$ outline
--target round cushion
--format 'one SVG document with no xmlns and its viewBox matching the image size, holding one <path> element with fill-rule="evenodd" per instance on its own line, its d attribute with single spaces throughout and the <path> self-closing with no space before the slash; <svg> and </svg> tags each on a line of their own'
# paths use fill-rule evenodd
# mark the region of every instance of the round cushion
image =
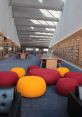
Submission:
<svg viewBox="0 0 82 117">
<path fill-rule="evenodd" d="M 14 67 L 16 68 L 11 68 L 11 71 L 16 72 L 19 78 L 23 77 L 25 75 L 25 71 L 24 68 L 18 67 Z"/>
<path fill-rule="evenodd" d="M 4 87 L 15 86 L 18 80 L 18 76 L 15 72 L 9 71 L 3 71 L 5 72 L 0 72 L 0 87 Z"/>
<path fill-rule="evenodd" d="M 33 65 L 31 66 L 29 66 L 27 70 L 27 75 L 29 71 L 29 70 L 37 68 L 39 68 L 39 66 Z"/>
<path fill-rule="evenodd" d="M 57 70 L 60 74 L 62 77 L 68 72 L 71 71 L 66 67 L 61 67 L 57 68 Z"/>
<path fill-rule="evenodd" d="M 22 96 L 32 98 L 41 96 L 45 93 L 46 89 L 46 84 L 44 80 L 40 77 L 36 76 L 24 76 L 26 77 L 22 77 L 21 80 L 20 78 L 17 84 L 17 90 L 20 94 L 21 93 Z"/>
<path fill-rule="evenodd" d="M 43 68 L 45 69 L 39 68 L 37 69 L 32 69 L 29 71 L 29 75 L 39 76 L 43 78 L 45 81 L 47 85 L 55 84 L 57 81 L 59 77 L 60 79 L 60 73 L 59 75 L 58 71 L 50 69 L 47 69 Z"/>
<path fill-rule="evenodd" d="M 61 80 L 60 78 L 56 84 L 56 91 L 60 94 L 66 96 L 70 93 L 68 92 L 75 91 L 75 89 L 78 85 L 78 82 L 74 79 L 70 78 L 62 78 Z"/>
<path fill-rule="evenodd" d="M 65 77 L 67 77 L 71 78 L 76 79 L 80 86 L 81 84 L 82 86 L 82 73 L 80 72 L 69 72 L 65 74 Z"/>
</svg>

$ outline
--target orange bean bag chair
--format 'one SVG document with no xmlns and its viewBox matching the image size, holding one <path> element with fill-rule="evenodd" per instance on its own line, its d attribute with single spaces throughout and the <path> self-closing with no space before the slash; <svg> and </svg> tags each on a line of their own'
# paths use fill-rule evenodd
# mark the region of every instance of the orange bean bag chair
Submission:
<svg viewBox="0 0 82 117">
<path fill-rule="evenodd" d="M 11 68 L 11 72 L 12 71 L 16 73 L 17 73 L 19 78 L 23 77 L 25 75 L 25 71 L 24 68 L 18 67 L 14 67 L 16 68 Z"/>
<path fill-rule="evenodd" d="M 22 96 L 30 98 L 33 98 L 41 96 L 46 92 L 46 84 L 44 80 L 40 77 L 36 76 L 25 76 L 20 79 L 19 80 L 17 84 L 17 90 L 20 94 L 21 93 Z"/>
<path fill-rule="evenodd" d="M 66 67 L 60 67 L 56 69 L 60 74 L 62 77 L 68 72 L 71 71 Z"/>
</svg>

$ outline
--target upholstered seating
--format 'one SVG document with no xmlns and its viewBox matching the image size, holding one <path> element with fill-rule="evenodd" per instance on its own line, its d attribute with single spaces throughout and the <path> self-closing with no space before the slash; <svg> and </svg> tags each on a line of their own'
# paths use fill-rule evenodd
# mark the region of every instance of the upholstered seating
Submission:
<svg viewBox="0 0 82 117">
<path fill-rule="evenodd" d="M 14 87 L 8 87 L 4 88 L 0 88 L 0 117 L 21 117 L 21 95 L 20 94 L 15 91 L 17 90 L 14 90 Z"/>
<path fill-rule="evenodd" d="M 71 71 L 66 67 L 61 67 L 57 68 L 57 70 L 60 74 L 62 77 L 68 72 Z"/>
<path fill-rule="evenodd" d="M 47 68 L 41 69 L 43 68 L 40 68 L 36 69 L 32 69 L 30 70 L 28 75 L 40 76 L 41 77 L 45 80 L 46 84 L 49 85 L 56 84 L 57 81 L 60 76 L 60 73 L 59 75 L 58 71 L 50 69 L 45 69 Z"/>
<path fill-rule="evenodd" d="M 80 72 L 69 72 L 65 74 L 65 77 L 67 77 L 71 78 L 76 79 L 80 86 L 81 84 L 82 86 L 82 73 Z"/>
<path fill-rule="evenodd" d="M 33 65 L 31 67 L 30 65 L 27 69 L 27 75 L 28 73 L 31 69 L 39 68 L 39 66 Z"/>
<path fill-rule="evenodd" d="M 13 100 L 14 96 L 14 88 L 0 88 L 0 114 L 3 113 L 8 113 Z"/>
<path fill-rule="evenodd" d="M 75 79 L 64 77 L 66 78 L 59 79 L 57 83 L 56 84 L 56 91 L 60 94 L 66 96 L 72 91 L 75 91 L 75 89 L 78 85 L 78 83 Z"/>
<path fill-rule="evenodd" d="M 18 77 L 20 78 L 24 76 L 25 75 L 25 71 L 24 68 L 18 67 L 14 67 L 16 68 L 11 68 L 11 72 L 12 71 L 16 73 L 17 73 Z"/>
<path fill-rule="evenodd" d="M 0 72 L 0 87 L 4 87 L 15 86 L 18 80 L 18 76 L 15 72 L 9 71 L 2 71 L 4 72 Z"/>
<path fill-rule="evenodd" d="M 30 98 L 33 98 L 41 96 L 46 92 L 46 84 L 44 80 L 40 77 L 36 76 L 24 76 L 26 77 L 22 77 L 21 80 L 20 78 L 17 84 L 17 90 L 20 94 L 21 93 L 22 96 Z"/>
</svg>

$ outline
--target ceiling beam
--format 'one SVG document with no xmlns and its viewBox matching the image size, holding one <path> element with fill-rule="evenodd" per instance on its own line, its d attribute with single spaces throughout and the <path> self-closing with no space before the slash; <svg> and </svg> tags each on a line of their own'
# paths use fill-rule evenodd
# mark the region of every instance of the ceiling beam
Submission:
<svg viewBox="0 0 82 117">
<path fill-rule="evenodd" d="M 21 44 L 21 46 L 27 48 L 27 47 L 31 48 L 35 47 L 33 48 L 48 48 L 48 45 L 33 45 L 25 44 Z"/>
<path fill-rule="evenodd" d="M 45 34 L 47 35 L 39 34 L 28 34 L 30 33 L 26 34 L 18 33 L 19 37 L 30 37 L 31 39 L 30 35 L 37 36 L 44 36 L 53 37 L 53 35 L 51 35 Z M 35 38 L 37 37 L 33 37 L 31 38 Z"/>
<path fill-rule="evenodd" d="M 50 31 L 44 30 L 46 31 L 40 30 L 42 31 L 36 30 L 31 30 L 33 29 L 29 30 L 27 30 L 23 29 L 25 30 L 19 29 L 21 30 L 17 29 L 17 32 L 22 32 L 20 31 L 29 32 L 35 32 L 33 33 L 37 32 L 50 33 L 52 33 L 53 35 L 54 31 Z"/>
<path fill-rule="evenodd" d="M 40 37 L 20 37 L 19 35 L 19 39 L 22 40 L 33 40 L 37 39 L 36 40 L 40 39 L 47 40 L 45 39 L 50 39 L 51 41 L 52 38 Z"/>
<path fill-rule="evenodd" d="M 27 15 L 28 16 L 23 17 L 25 16 L 14 16 L 15 21 L 16 20 L 18 20 L 23 19 L 21 20 L 26 19 L 26 20 L 29 19 L 40 20 L 49 21 L 53 21 L 58 22 L 60 20 L 57 18 L 53 18 L 41 17 L 35 17 L 37 16 L 32 17 L 34 16 L 30 17 Z"/>
<path fill-rule="evenodd" d="M 22 7 L 26 8 L 30 8 L 41 9 L 54 10 L 58 11 L 62 11 L 62 8 L 63 4 L 62 2 L 62 6 L 59 8 L 55 6 L 55 8 L 53 4 L 53 6 L 48 5 L 50 6 L 42 5 L 44 4 L 40 5 L 33 5 L 25 4 L 17 3 L 13 2 L 12 5 L 14 7 L 21 7 L 22 9 Z"/>
<path fill-rule="evenodd" d="M 45 25 L 39 25 L 33 24 L 29 25 L 28 23 L 28 25 L 24 24 L 17 24 L 15 21 L 16 26 L 21 26 L 32 27 L 36 27 L 49 28 L 57 28 L 55 26 Z"/>
</svg>

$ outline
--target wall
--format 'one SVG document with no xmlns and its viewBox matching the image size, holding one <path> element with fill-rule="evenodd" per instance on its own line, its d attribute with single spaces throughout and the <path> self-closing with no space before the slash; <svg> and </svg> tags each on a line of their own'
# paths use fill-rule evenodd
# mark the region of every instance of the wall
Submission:
<svg viewBox="0 0 82 117">
<path fill-rule="evenodd" d="M 12 8 L 13 7 L 9 6 L 9 0 L 0 0 L 0 32 L 3 32 L 5 36 L 9 37 L 14 41 L 16 41 L 14 42 L 18 44 L 16 45 L 20 45 L 20 44 L 17 33 L 16 28 L 13 17 L 12 16 Z"/>
<path fill-rule="evenodd" d="M 65 2 L 63 12 L 60 19 L 54 35 L 52 40 L 51 41 L 50 45 L 48 46 L 51 47 L 55 44 L 64 39 L 74 32 L 75 32 L 81 28 L 82 28 L 82 17 L 81 13 L 82 9 L 82 0 L 65 0 Z"/>
</svg>

